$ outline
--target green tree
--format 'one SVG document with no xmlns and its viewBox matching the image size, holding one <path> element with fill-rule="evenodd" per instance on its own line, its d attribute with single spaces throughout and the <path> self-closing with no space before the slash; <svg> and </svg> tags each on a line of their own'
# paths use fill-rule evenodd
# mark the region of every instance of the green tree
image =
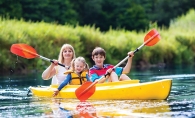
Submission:
<svg viewBox="0 0 195 118">
<path fill-rule="evenodd" d="M 186 13 L 190 8 L 195 8 L 195 1 L 193 0 L 173 0 L 175 1 L 167 0 L 136 0 L 136 4 L 137 3 L 144 7 L 145 13 L 147 14 L 147 18 L 152 22 L 157 22 L 158 26 L 169 26 L 170 22 L 170 20 L 179 16 Z"/>
<path fill-rule="evenodd" d="M 104 30 L 108 30 L 109 27 L 108 26 L 110 26 L 113 28 L 120 28 L 118 27 L 124 28 L 128 30 L 135 30 L 144 29 L 148 27 L 149 22 L 146 15 L 144 10 L 142 6 L 136 3 L 132 0 L 126 0 L 122 2 L 121 1 L 105 0 L 102 6 L 102 16 L 105 18 L 103 18 L 107 24 L 107 28 L 107 29 Z"/>
<path fill-rule="evenodd" d="M 97 28 L 98 27 L 102 31 L 106 31 L 113 27 L 113 29 L 120 28 L 124 28 L 128 30 L 143 30 L 149 27 L 149 22 L 155 23 L 159 26 L 169 26 L 170 20 L 175 18 L 181 15 L 186 13 L 190 8 L 195 8 L 195 4 L 194 0 L 176 0 L 172 1 L 168 0 L 122 0 L 124 1 L 116 0 L 0 0 L 0 16 L 8 16 L 11 18 L 16 18 L 18 19 L 23 18 L 28 21 L 28 20 L 36 22 L 36 21 L 55 22 L 60 24 L 64 24 L 66 23 L 74 25 L 78 24 L 82 26 L 87 25 L 93 25 Z"/>
<path fill-rule="evenodd" d="M 3 16 L 9 16 L 11 18 L 18 18 L 22 17 L 22 5 L 20 4 L 20 0 L 0 0 L 0 15 Z"/>
<path fill-rule="evenodd" d="M 147 17 L 143 8 L 143 7 L 138 4 L 135 3 L 130 0 L 126 0 L 122 2 L 121 1 L 105 0 L 74 0 L 70 1 L 74 4 L 74 7 L 78 13 L 80 18 L 79 23 L 81 25 L 96 25 L 94 26 L 101 29 L 99 30 L 106 31 L 111 27 L 115 29 L 118 28 L 124 28 L 128 30 L 140 29 L 144 29 L 148 26 L 149 22 L 147 19 Z"/>
<path fill-rule="evenodd" d="M 60 24 L 66 24 L 64 23 L 74 24 L 74 25 L 78 22 L 77 17 L 77 13 L 72 7 L 73 5 L 68 1 L 70 0 L 40 0 L 24 0 L 22 1 L 21 1 L 23 12 L 23 18 L 27 20 L 37 21 L 54 22 L 54 21 Z"/>
</svg>

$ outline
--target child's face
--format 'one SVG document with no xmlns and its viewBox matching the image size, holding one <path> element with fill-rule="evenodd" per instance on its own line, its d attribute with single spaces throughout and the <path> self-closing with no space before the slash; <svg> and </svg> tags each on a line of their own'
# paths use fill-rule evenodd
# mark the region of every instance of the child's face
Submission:
<svg viewBox="0 0 195 118">
<path fill-rule="evenodd" d="M 105 58 L 105 57 L 99 54 L 98 55 L 94 55 L 92 58 L 95 63 L 95 65 L 100 67 L 103 66 Z"/>
<path fill-rule="evenodd" d="M 78 73 L 82 72 L 84 70 L 85 66 L 83 62 L 79 61 L 75 61 L 74 67 L 75 65 L 75 71 Z"/>
</svg>

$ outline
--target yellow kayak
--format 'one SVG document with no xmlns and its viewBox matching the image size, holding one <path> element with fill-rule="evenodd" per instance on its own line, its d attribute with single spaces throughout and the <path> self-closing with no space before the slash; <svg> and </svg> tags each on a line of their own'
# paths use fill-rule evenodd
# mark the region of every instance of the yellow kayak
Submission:
<svg viewBox="0 0 195 118">
<path fill-rule="evenodd" d="M 163 100 L 167 99 L 170 93 L 172 84 L 172 80 L 170 79 L 165 79 L 163 80 L 153 81 L 151 82 L 139 83 L 139 80 L 132 80 L 115 82 L 111 82 L 99 84 L 96 84 L 96 89 L 95 93 L 88 99 L 103 100 L 155 100 Z M 43 97 L 52 97 L 53 93 L 53 91 L 59 86 L 53 85 L 51 85 L 47 87 L 30 87 L 30 89 L 32 93 L 34 96 Z M 75 94 L 75 90 L 81 85 L 67 85 L 60 91 L 57 97 L 58 98 L 77 98 Z"/>
</svg>

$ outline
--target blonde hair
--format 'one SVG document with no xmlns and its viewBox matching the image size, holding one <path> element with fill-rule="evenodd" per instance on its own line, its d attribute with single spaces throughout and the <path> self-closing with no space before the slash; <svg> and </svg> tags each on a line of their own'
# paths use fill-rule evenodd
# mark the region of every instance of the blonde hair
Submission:
<svg viewBox="0 0 195 118">
<path fill-rule="evenodd" d="M 79 61 L 83 63 L 85 66 L 84 70 L 82 71 L 87 71 L 88 73 L 89 67 L 89 66 L 86 62 L 84 58 L 80 56 L 81 57 L 78 57 L 74 59 L 71 61 L 71 65 L 70 69 L 74 71 L 75 71 L 75 67 L 74 69 L 75 65 L 75 61 Z"/>
<path fill-rule="evenodd" d="M 72 50 L 73 54 L 73 58 L 71 59 L 75 59 L 76 57 L 74 48 L 69 44 L 64 44 L 61 48 L 58 59 L 58 61 L 61 63 L 65 62 L 64 61 L 63 53 L 64 49 L 68 49 L 67 48 L 71 50 Z"/>
</svg>

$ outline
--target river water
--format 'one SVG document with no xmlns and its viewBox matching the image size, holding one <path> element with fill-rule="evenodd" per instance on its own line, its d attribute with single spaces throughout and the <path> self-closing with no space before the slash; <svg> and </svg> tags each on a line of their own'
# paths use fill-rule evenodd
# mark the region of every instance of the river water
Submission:
<svg viewBox="0 0 195 118">
<path fill-rule="evenodd" d="M 25 118 L 23 117 L 34 118 L 39 117 L 46 118 L 57 118 L 55 117 L 66 118 L 77 117 L 81 116 L 85 117 L 89 117 L 89 115 L 100 118 L 164 118 L 195 118 L 195 70 L 194 66 L 182 66 L 184 67 L 164 68 L 160 67 L 152 68 L 144 70 L 132 69 L 132 70 L 129 76 L 133 79 L 139 79 L 141 83 L 146 82 L 159 80 L 166 79 L 172 79 L 172 87 L 171 92 L 167 100 L 89 100 L 85 103 L 81 103 L 76 99 L 65 99 L 43 98 L 35 97 L 31 95 L 27 95 L 29 86 L 34 86 L 41 85 L 45 86 L 49 85 L 51 81 L 46 81 L 42 80 L 40 73 L 35 73 L 27 75 L 21 75 L 9 74 L 5 76 L 0 76 L 0 98 L 1 102 L 0 111 L 0 117 L 9 118 Z M 88 107 L 84 109 L 90 110 L 89 114 L 78 112 L 83 104 L 84 104 Z"/>
</svg>

